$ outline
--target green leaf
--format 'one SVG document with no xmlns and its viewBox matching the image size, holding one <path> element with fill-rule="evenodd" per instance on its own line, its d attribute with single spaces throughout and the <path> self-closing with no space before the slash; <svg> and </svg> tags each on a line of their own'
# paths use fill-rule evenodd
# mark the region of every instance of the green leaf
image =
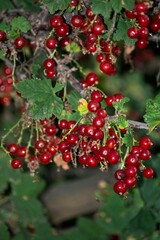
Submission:
<svg viewBox="0 0 160 240">
<path fill-rule="evenodd" d="M 72 90 L 68 96 L 67 95 L 67 99 L 72 109 L 77 111 L 78 105 L 79 98 L 80 100 L 82 98 L 79 92 L 75 90 Z"/>
<path fill-rule="evenodd" d="M 148 99 L 146 105 L 146 112 L 144 116 L 144 118 L 145 122 L 149 125 L 150 129 L 149 128 L 150 132 L 154 130 L 154 128 L 160 124 L 160 94 L 156 96 L 155 99 L 151 100 L 153 99 Z"/>
<path fill-rule="evenodd" d="M 123 8 L 124 8 L 128 10 L 132 10 L 134 8 L 135 4 L 135 0 L 123 0 Z"/>
<path fill-rule="evenodd" d="M 129 102 L 130 99 L 127 97 L 122 98 L 120 101 L 117 101 L 113 102 L 113 106 L 118 113 L 126 113 L 127 112 L 127 108 L 125 106 L 124 107 L 125 103 Z"/>
<path fill-rule="evenodd" d="M 59 83 L 57 82 L 53 89 L 53 92 L 56 93 L 60 91 L 64 88 L 64 85 L 61 83 Z"/>
<path fill-rule="evenodd" d="M 0 30 L 6 32 L 10 31 L 10 26 L 4 22 L 1 22 L 0 25 Z"/>
<path fill-rule="evenodd" d="M 128 30 L 131 26 L 131 25 L 130 21 L 126 20 L 127 19 L 120 18 L 118 22 L 116 30 L 113 36 L 113 40 L 115 41 L 119 41 L 123 40 L 126 43 L 130 45 L 134 45 L 136 41 L 135 39 L 132 39 L 128 37 L 127 32 L 127 28 Z"/>
<path fill-rule="evenodd" d="M 61 99 L 62 98 L 60 98 L 55 95 L 53 97 L 53 113 L 56 117 L 60 118 L 63 110 L 63 103 Z"/>
<path fill-rule="evenodd" d="M 22 97 L 26 98 L 31 104 L 29 110 L 31 113 L 33 119 L 37 120 L 51 117 L 53 114 L 57 116 L 59 118 L 62 113 L 63 107 L 63 103 L 61 99 L 55 95 L 55 93 L 63 88 L 63 85 L 59 83 L 56 84 L 55 88 L 52 87 L 52 84 L 50 79 L 44 78 L 43 80 L 35 78 L 31 79 L 28 79 L 24 80 L 17 84 L 16 85 L 17 90 L 21 93 Z"/>
<path fill-rule="evenodd" d="M 142 197 L 144 201 L 145 202 L 147 207 L 150 208 L 154 206 L 156 202 L 160 199 L 160 194 L 159 187 L 160 181 L 155 181 L 155 179 L 149 179 L 151 180 L 145 179 L 144 178 L 144 182 L 141 188 L 140 189 Z"/>
<path fill-rule="evenodd" d="M 13 29 L 11 29 L 8 34 L 7 37 L 10 39 L 14 39 L 18 37 L 19 37 L 19 33 Z"/>
<path fill-rule="evenodd" d="M 11 1 L 9 0 L 4 0 L 6 1 L 0 0 L 1 11 L 4 10 L 6 10 L 14 8 L 14 7 Z"/>
<path fill-rule="evenodd" d="M 39 64 L 33 64 L 32 67 L 32 74 L 36 76 L 37 75 L 39 70 L 41 69 L 41 65 Z"/>
<path fill-rule="evenodd" d="M 129 224 L 126 229 L 128 234 L 134 236 L 134 237 L 138 237 L 138 239 L 143 239 L 143 237 L 147 236 L 155 230 L 156 230 L 156 223 L 153 215 L 150 210 L 146 207 L 142 209 L 141 210 L 138 214 Z"/>
<path fill-rule="evenodd" d="M 25 33 L 29 31 L 30 29 L 30 24 L 28 20 L 24 17 L 22 16 L 17 17 L 13 18 L 12 22 L 11 23 L 12 29 L 16 31 L 18 30 Z"/>
<path fill-rule="evenodd" d="M 55 13 L 57 10 L 63 10 L 67 8 L 70 1 L 71 0 L 53 0 L 55 1 L 51 0 L 43 0 L 43 1 L 46 5 L 48 9 L 51 14 Z"/>
<path fill-rule="evenodd" d="M 5 240 L 10 240 L 10 234 L 9 233 L 8 228 L 5 224 L 0 222 L 0 239 Z"/>
<path fill-rule="evenodd" d="M 61 99 L 55 95 L 54 94 L 51 96 L 46 97 L 42 100 L 44 101 L 37 101 L 32 104 L 29 109 L 29 110 L 31 113 L 32 117 L 34 120 L 38 120 L 46 118 L 50 118 L 53 114 L 59 118 L 61 118 L 60 117 L 62 113 L 63 107 L 63 103 Z"/>
<path fill-rule="evenodd" d="M 124 1 L 120 0 L 115 0 L 117 1 L 113 0 L 110 0 L 113 10 L 117 12 L 120 12 L 123 6 L 122 3 Z"/>
<path fill-rule="evenodd" d="M 71 42 L 71 43 L 67 45 L 65 49 L 66 49 L 67 53 L 68 52 L 76 53 L 81 51 L 81 49 L 79 45 L 80 44 L 74 43 L 76 42 Z"/>
<path fill-rule="evenodd" d="M 21 93 L 22 97 L 23 97 L 29 100 L 30 101 L 37 102 L 35 101 L 41 102 L 45 99 L 50 98 L 52 94 L 53 97 L 53 94 L 51 80 L 46 78 L 43 79 L 43 80 L 36 78 L 32 78 L 34 79 L 26 79 L 16 84 L 16 86 L 17 90 Z"/>
<path fill-rule="evenodd" d="M 116 121 L 118 125 L 119 128 L 122 129 L 127 128 L 129 124 L 127 120 L 123 117 L 122 116 L 118 116 L 117 121 Z"/>
<path fill-rule="evenodd" d="M 12 183 L 12 194 L 18 198 L 21 198 L 26 200 L 27 202 L 27 198 L 33 198 L 37 197 L 44 188 L 45 184 L 43 180 L 42 179 L 38 181 L 35 182 L 31 176 L 27 173 L 23 173 L 19 179 L 19 181 Z M 25 189 L 24 187 L 25 185 Z"/>
<path fill-rule="evenodd" d="M 101 14 L 105 19 L 109 19 L 110 18 L 111 10 L 112 12 L 112 7 L 111 3 L 107 0 L 103 0 L 99 1 L 100 0 L 95 0 L 93 1 L 92 2 L 92 9 L 93 13 L 97 14 Z"/>
<path fill-rule="evenodd" d="M 113 192 L 109 192 L 111 193 L 104 199 L 103 200 L 104 203 L 102 207 L 101 212 L 104 212 L 105 214 L 103 218 L 104 219 L 103 223 L 102 223 L 105 229 L 106 233 L 111 234 L 115 233 L 117 234 L 122 233 L 124 229 L 128 227 L 129 222 L 134 218 L 136 217 L 136 216 L 142 208 L 143 206 L 143 202 L 141 198 L 138 190 L 137 190 L 135 191 L 134 191 L 132 196 L 124 201 L 124 199 L 120 197 L 122 196 L 117 195 Z"/>
<path fill-rule="evenodd" d="M 4 58 L 5 54 L 4 54 L 3 50 L 0 50 L 0 59 L 3 60 L 4 60 Z"/>
<path fill-rule="evenodd" d="M 130 129 L 129 128 L 122 139 L 122 142 L 126 147 L 130 147 L 131 148 L 133 144 L 133 135 Z"/>
</svg>

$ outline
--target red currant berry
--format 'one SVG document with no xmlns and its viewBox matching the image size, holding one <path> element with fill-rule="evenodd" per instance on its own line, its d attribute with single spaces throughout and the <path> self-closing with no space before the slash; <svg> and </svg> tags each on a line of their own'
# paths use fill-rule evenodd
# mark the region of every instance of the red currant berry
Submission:
<svg viewBox="0 0 160 240">
<path fill-rule="evenodd" d="M 88 86 L 92 86 L 98 83 L 99 79 L 99 78 L 97 74 L 93 72 L 89 73 L 86 77 L 85 81 L 86 81 L 88 85 Z"/>
<path fill-rule="evenodd" d="M 57 132 L 57 129 L 55 125 L 53 124 L 49 124 L 51 125 L 46 126 L 45 132 L 48 136 L 52 136 L 56 134 L 55 133 Z"/>
<path fill-rule="evenodd" d="M 139 35 L 139 31 L 136 27 L 132 27 L 128 29 L 127 33 L 130 38 L 137 38 Z"/>
<path fill-rule="evenodd" d="M 70 7 L 75 7 L 79 4 L 79 0 L 71 0 L 69 4 Z"/>
<path fill-rule="evenodd" d="M 105 122 L 104 118 L 97 116 L 99 117 L 95 117 L 93 120 L 93 125 L 97 128 L 102 128 L 104 126 Z"/>
<path fill-rule="evenodd" d="M 99 35 L 103 34 L 103 33 L 105 29 L 103 24 L 101 23 L 94 23 L 92 27 L 92 31 L 95 35 Z"/>
<path fill-rule="evenodd" d="M 56 154 L 58 150 L 58 146 L 54 143 L 50 142 L 52 143 L 49 143 L 48 147 L 47 145 L 47 151 L 51 153 L 52 155 L 52 156 Z"/>
<path fill-rule="evenodd" d="M 148 168 L 144 169 L 142 173 L 145 178 L 152 178 L 154 175 L 154 170 L 151 168 Z"/>
<path fill-rule="evenodd" d="M 138 18 L 138 22 L 141 27 L 145 27 L 149 25 L 150 20 L 148 16 L 149 15 L 140 15 Z"/>
<path fill-rule="evenodd" d="M 47 146 L 47 142 L 43 141 L 45 140 L 40 139 L 38 140 L 36 140 L 35 145 L 35 149 L 39 150 L 40 151 L 44 150 Z"/>
<path fill-rule="evenodd" d="M 146 27 L 142 27 L 139 31 L 139 36 L 143 38 L 148 38 L 149 34 L 149 29 Z"/>
<path fill-rule="evenodd" d="M 91 53 L 92 53 L 96 52 L 97 49 L 96 45 L 88 43 L 87 42 L 86 49 Z"/>
<path fill-rule="evenodd" d="M 71 22 L 72 26 L 78 28 L 82 26 L 83 24 L 84 19 L 83 18 L 81 15 L 74 15 L 73 17 L 72 15 Z"/>
<path fill-rule="evenodd" d="M 114 189 L 115 193 L 120 194 L 118 195 L 122 195 L 126 193 L 127 189 L 126 184 L 125 185 L 124 181 L 119 181 L 114 184 Z"/>
<path fill-rule="evenodd" d="M 0 42 L 3 42 L 5 40 L 6 36 L 5 32 L 4 32 L 0 30 Z"/>
<path fill-rule="evenodd" d="M 59 121 L 58 125 L 60 129 L 67 129 L 68 127 L 68 121 L 64 119 L 63 119 Z"/>
<path fill-rule="evenodd" d="M 11 163 L 11 167 L 14 169 L 18 169 L 22 167 L 22 160 L 18 159 L 12 159 Z"/>
<path fill-rule="evenodd" d="M 97 116 L 104 118 L 106 118 L 107 117 L 107 113 L 105 109 L 101 108 L 100 107 L 97 111 Z"/>
<path fill-rule="evenodd" d="M 47 58 L 49 59 L 46 59 L 44 60 L 43 65 L 45 69 L 50 70 L 54 68 L 55 66 L 55 61 L 51 59 Z"/>
<path fill-rule="evenodd" d="M 95 44 L 96 43 L 98 38 L 97 35 L 96 35 L 93 33 L 89 33 L 87 37 L 86 41 L 91 44 Z"/>
<path fill-rule="evenodd" d="M 59 26 L 64 22 L 62 17 L 58 15 L 55 15 L 51 17 L 50 22 L 51 26 L 54 28 L 58 27 Z"/>
<path fill-rule="evenodd" d="M 124 180 L 125 183 L 127 188 L 132 188 L 136 185 L 137 181 L 135 177 L 126 177 Z"/>
<path fill-rule="evenodd" d="M 60 42 L 60 46 L 63 48 L 65 48 L 71 41 L 72 40 L 68 37 L 65 37 L 61 39 Z"/>
<path fill-rule="evenodd" d="M 7 147 L 7 151 L 8 150 L 10 154 L 16 154 L 18 147 L 18 145 L 14 143 L 11 144 L 10 143 Z"/>
<path fill-rule="evenodd" d="M 55 29 L 55 33 L 56 33 L 58 37 L 66 37 L 64 36 L 68 35 L 69 31 L 69 26 L 65 23 L 63 23 Z"/>
<path fill-rule="evenodd" d="M 114 175 L 116 180 L 120 180 L 124 179 L 126 175 L 124 170 L 120 169 L 118 169 L 115 173 Z"/>
<path fill-rule="evenodd" d="M 100 107 L 99 103 L 96 101 L 89 101 L 88 104 L 88 110 L 91 112 L 97 112 L 97 111 Z"/>
<path fill-rule="evenodd" d="M 86 165 L 87 161 L 88 155 L 84 154 L 82 155 L 78 158 L 78 161 L 81 163 L 79 164 Z"/>
<path fill-rule="evenodd" d="M 133 166 L 137 168 L 138 168 L 140 163 L 139 162 L 138 157 L 137 159 L 136 155 L 131 154 L 127 156 L 125 162 L 126 160 L 126 166 L 128 167 L 129 166 Z"/>
<path fill-rule="evenodd" d="M 114 65 L 108 61 L 105 61 L 101 62 L 99 67 L 102 72 L 108 75 L 110 75 L 114 74 L 114 69 L 115 71 L 114 66 Z"/>
<path fill-rule="evenodd" d="M 102 54 L 104 53 L 101 53 L 97 54 L 96 58 L 97 62 L 101 63 L 102 62 L 106 61 L 106 55 Z"/>
<path fill-rule="evenodd" d="M 107 96 L 105 100 L 106 104 L 110 107 L 113 107 L 113 102 L 115 102 L 115 100 L 116 100 L 114 96 L 110 95 L 112 96 Z"/>
<path fill-rule="evenodd" d="M 57 73 L 55 69 L 47 69 L 46 68 L 45 73 L 48 78 L 52 78 L 56 76 Z"/>
<path fill-rule="evenodd" d="M 15 47 L 19 49 L 23 48 L 26 44 L 26 40 L 22 37 L 17 37 L 14 42 Z"/>
<path fill-rule="evenodd" d="M 126 177 L 135 177 L 137 174 L 137 168 L 133 166 L 130 166 L 130 165 L 126 167 L 125 171 Z"/>
<path fill-rule="evenodd" d="M 149 150 L 151 148 L 152 144 L 152 143 L 149 137 L 144 137 L 140 138 L 139 142 L 139 146 L 143 149 Z"/>
<path fill-rule="evenodd" d="M 152 157 L 151 156 L 151 155 L 149 150 L 143 149 L 140 153 L 139 158 L 142 160 L 147 160 Z"/>
<path fill-rule="evenodd" d="M 87 159 L 86 160 L 86 165 L 89 167 L 93 168 L 97 166 L 98 164 L 98 160 L 96 156 L 94 155 L 88 155 Z"/>
<path fill-rule="evenodd" d="M 57 48 L 58 44 L 58 40 L 57 42 L 56 38 L 49 38 L 45 41 L 47 42 L 45 43 L 47 48 L 52 49 L 53 49 Z"/>
<path fill-rule="evenodd" d="M 101 140 L 104 136 L 103 131 L 99 129 L 96 129 L 93 136 L 92 137 L 93 140 L 98 141 L 96 140 Z"/>
<path fill-rule="evenodd" d="M 16 154 L 20 157 L 25 157 L 26 155 L 27 150 L 26 146 L 19 146 L 16 152 Z"/>
<path fill-rule="evenodd" d="M 117 93 L 115 94 L 114 95 L 115 101 L 119 102 L 120 101 L 122 100 L 124 96 L 122 94 L 118 93 Z"/>
<path fill-rule="evenodd" d="M 130 154 L 137 155 L 135 156 L 139 157 L 140 153 L 142 150 L 143 149 L 139 146 L 134 145 L 133 147 L 132 145 L 132 148 L 130 152 Z"/>
<path fill-rule="evenodd" d="M 113 138 L 109 138 L 106 143 L 107 147 L 111 149 L 115 149 L 116 147 L 117 141 Z"/>
<path fill-rule="evenodd" d="M 136 46 L 141 49 L 143 49 L 147 47 L 148 43 L 147 39 L 145 38 L 139 38 L 136 43 Z"/>
<path fill-rule="evenodd" d="M 149 26 L 152 32 L 158 32 L 160 29 L 160 21 L 153 20 L 150 24 Z"/>
<path fill-rule="evenodd" d="M 147 5 L 143 2 L 138 2 L 135 7 L 135 10 L 139 16 L 141 13 L 145 13 L 148 9 Z"/>
<path fill-rule="evenodd" d="M 67 136 L 67 140 L 69 144 L 70 145 L 74 146 L 75 145 L 78 143 L 79 138 L 77 134 L 73 133 L 72 133 Z"/>
<path fill-rule="evenodd" d="M 60 142 L 58 146 L 58 150 L 61 152 L 65 152 L 69 150 L 70 148 L 70 146 L 67 140 L 64 140 Z"/>
<path fill-rule="evenodd" d="M 133 19 L 137 17 L 137 13 L 135 11 L 131 11 L 127 10 L 125 12 L 126 16 L 130 19 Z"/>
<path fill-rule="evenodd" d="M 41 164 L 49 164 L 51 162 L 52 158 L 52 154 L 49 152 L 44 152 L 39 155 L 39 160 Z"/>
<path fill-rule="evenodd" d="M 91 20 L 93 20 L 95 16 L 95 13 L 94 15 L 91 8 L 87 8 L 86 11 L 86 17 L 90 19 Z"/>
<path fill-rule="evenodd" d="M 92 138 L 95 134 L 96 130 L 97 130 L 95 126 L 91 125 L 87 125 L 84 130 L 85 137 L 86 136 Z"/>
<path fill-rule="evenodd" d="M 96 90 L 92 92 L 91 95 L 91 100 L 99 102 L 101 102 L 103 97 L 101 92 L 97 90 Z"/>
<path fill-rule="evenodd" d="M 119 162 L 120 156 L 118 152 L 113 150 L 109 152 L 107 156 L 107 159 L 110 164 L 117 164 Z"/>
<path fill-rule="evenodd" d="M 81 124 L 78 128 L 78 132 L 81 136 L 85 136 L 85 128 L 88 126 L 85 124 Z"/>
<path fill-rule="evenodd" d="M 66 162 L 70 162 L 72 160 L 72 156 L 71 152 L 67 151 L 67 152 L 62 153 L 62 159 Z"/>
</svg>

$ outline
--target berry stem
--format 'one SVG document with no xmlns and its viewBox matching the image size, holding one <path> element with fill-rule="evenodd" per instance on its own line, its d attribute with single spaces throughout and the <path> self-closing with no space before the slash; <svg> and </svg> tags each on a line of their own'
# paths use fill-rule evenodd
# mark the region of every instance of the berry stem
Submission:
<svg viewBox="0 0 160 240">
<path fill-rule="evenodd" d="M 22 121 L 23 117 L 21 117 L 17 123 L 11 128 L 9 130 L 1 139 L 1 146 L 4 150 L 4 142 L 5 140 L 13 131 L 20 123 Z M 6 152 L 6 151 L 5 150 L 5 152 Z"/>
<path fill-rule="evenodd" d="M 13 85 L 15 88 L 15 76 L 16 62 L 16 55 L 14 55 L 13 58 L 13 64 L 12 75 Z"/>
<path fill-rule="evenodd" d="M 75 63 L 81 74 L 85 76 L 86 74 L 83 70 L 82 66 L 74 59 L 70 59 L 73 60 L 71 61 Z"/>
</svg>

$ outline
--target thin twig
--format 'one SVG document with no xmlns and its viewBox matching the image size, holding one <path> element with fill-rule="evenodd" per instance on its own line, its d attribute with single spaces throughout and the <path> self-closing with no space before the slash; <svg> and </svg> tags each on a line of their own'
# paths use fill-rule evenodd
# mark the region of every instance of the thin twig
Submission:
<svg viewBox="0 0 160 240">
<path fill-rule="evenodd" d="M 115 29 L 116 22 L 117 18 L 117 12 L 114 12 L 114 14 L 112 20 L 112 24 L 110 30 L 108 32 L 107 42 L 111 40 L 110 39 Z"/>
</svg>

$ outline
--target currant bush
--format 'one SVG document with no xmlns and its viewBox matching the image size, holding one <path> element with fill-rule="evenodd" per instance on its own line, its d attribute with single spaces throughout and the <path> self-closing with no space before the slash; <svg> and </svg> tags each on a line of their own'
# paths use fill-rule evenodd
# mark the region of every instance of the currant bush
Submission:
<svg viewBox="0 0 160 240">
<path fill-rule="evenodd" d="M 128 119 L 126 103 L 130 100 L 120 93 L 111 94 L 98 88 L 100 81 L 100 75 L 114 76 L 118 73 L 117 62 L 120 56 L 130 45 L 134 48 L 143 49 L 147 47 L 151 39 L 159 36 L 160 26 L 160 15 L 157 11 L 157 6 L 148 1 L 133 1 L 132 5 L 119 3 L 119 7 L 113 4 L 109 5 L 110 13 L 107 20 L 103 12 L 99 12 L 94 1 L 70 0 L 66 4 L 51 8 L 45 1 L 37 2 L 45 8 L 44 23 L 39 15 L 36 23 L 32 17 L 21 16 L 15 17 L 11 11 L 8 22 L 4 19 L 4 25 L 0 26 L 0 43 L 4 60 L 0 75 L 0 100 L 1 104 L 8 106 L 13 102 L 20 108 L 21 118 L 1 139 L 1 148 L 11 157 L 10 166 L 14 169 L 21 169 L 27 166 L 32 176 L 38 173 L 39 167 L 55 162 L 55 157 L 67 164 L 72 163 L 74 167 L 93 168 L 99 167 L 103 171 L 107 171 L 114 165 L 116 169 L 114 174 L 115 178 L 114 189 L 115 193 L 126 196 L 129 190 L 135 187 L 141 175 L 151 179 L 154 175 L 154 170 L 145 164 L 151 160 L 151 153 L 152 141 L 149 136 L 138 137 L 134 129 L 141 128 L 153 130 L 156 124 L 140 123 Z M 85 71 L 78 60 L 86 56 L 94 56 L 101 74 L 93 70 Z M 23 145 L 23 137 L 25 130 L 30 132 L 27 144 Z M 15 140 L 7 145 L 6 140 L 10 134 L 14 134 Z M 123 47 L 120 41 L 127 42 Z M 40 58 L 40 63 L 35 63 Z M 124 23 L 127 27 L 122 27 Z M 104 3 L 102 3 L 102 11 Z"/>
</svg>

